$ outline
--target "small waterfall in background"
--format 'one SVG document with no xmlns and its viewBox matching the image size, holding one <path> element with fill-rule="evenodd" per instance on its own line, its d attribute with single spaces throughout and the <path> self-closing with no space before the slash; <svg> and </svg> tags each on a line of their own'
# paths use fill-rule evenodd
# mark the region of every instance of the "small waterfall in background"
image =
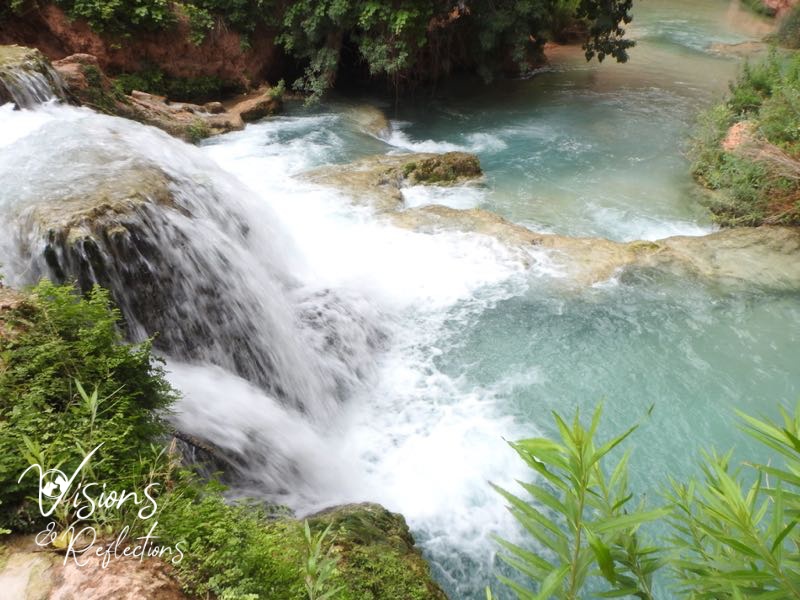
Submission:
<svg viewBox="0 0 800 600">
<path fill-rule="evenodd" d="M 48 62 L 40 53 L 24 48 L 12 46 L 3 46 L 0 50 L 3 54 L 2 58 L 7 60 L 0 61 L 0 105 L 11 101 L 18 109 L 30 108 L 54 99 L 63 99 L 65 95 L 64 87 L 60 77 Z"/>
</svg>

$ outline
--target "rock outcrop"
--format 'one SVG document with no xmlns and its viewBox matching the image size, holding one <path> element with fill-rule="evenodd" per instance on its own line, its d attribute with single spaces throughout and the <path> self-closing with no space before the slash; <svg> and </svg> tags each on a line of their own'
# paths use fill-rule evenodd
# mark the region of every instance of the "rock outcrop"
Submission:
<svg viewBox="0 0 800 600">
<path fill-rule="evenodd" d="M 65 561 L 62 555 L 41 551 L 29 537 L 18 537 L 0 547 L 0 556 L 5 555 L 0 567 L 0 587 L 5 597 L 17 600 L 103 600 L 110 597 L 125 600 L 157 599 L 162 600 L 184 600 L 188 598 L 183 592 L 169 565 L 160 560 L 149 558 L 145 560 L 131 559 L 110 561 L 104 569 L 101 565 L 103 559 L 95 555 L 86 555 L 79 558 L 87 563 L 79 567 L 74 560 Z"/>
<path fill-rule="evenodd" d="M 345 192 L 355 201 L 372 207 L 379 212 L 395 211 L 403 208 L 402 188 L 411 185 L 421 184 L 438 185 L 452 185 L 477 181 L 482 175 L 479 160 L 475 155 L 462 152 L 451 152 L 443 154 L 432 154 L 424 153 L 371 156 L 346 165 L 327 166 L 310 171 L 304 175 L 305 180 L 337 188 Z"/>
<path fill-rule="evenodd" d="M 404 228 L 430 233 L 443 230 L 464 231 L 493 237 L 512 249 L 527 264 L 546 263 L 550 272 L 559 273 L 568 285 L 590 285 L 606 280 L 627 269 L 655 269 L 665 272 L 723 282 L 746 281 L 752 284 L 781 289 L 797 289 L 800 285 L 800 229 L 785 227 L 742 228 L 726 230 L 700 237 L 678 236 L 655 241 L 637 241 L 626 243 L 597 238 L 579 238 L 539 233 L 513 223 L 494 213 L 478 208 L 464 210 L 438 205 L 409 208 L 404 205 L 402 188 L 409 184 L 448 185 L 468 183 L 480 177 L 480 167 L 476 157 L 463 153 L 450 153 L 442 155 L 414 154 L 373 156 L 347 165 L 317 169 L 306 173 L 306 180 L 340 189 L 355 203 L 368 205 L 382 218 Z"/>
<path fill-rule="evenodd" d="M 135 120 L 161 129 L 186 141 L 195 142 L 211 135 L 244 128 L 244 124 L 240 115 L 211 107 L 185 103 L 172 103 L 163 97 L 136 91 L 129 95 L 119 92 L 101 69 L 97 57 L 87 54 L 75 54 L 55 62 L 54 67 L 65 83 L 69 95 L 73 101 L 101 112 Z"/>
<path fill-rule="evenodd" d="M 414 540 L 403 516 L 389 511 L 377 504 L 363 503 L 338 506 L 308 517 L 309 525 L 322 531 L 330 525 L 335 552 L 340 558 L 338 566 L 345 589 L 351 592 L 352 597 L 393 598 L 412 598 L 420 600 L 448 600 L 439 586 L 431 579 L 430 568 L 415 545 Z"/>
<path fill-rule="evenodd" d="M 253 92 L 237 97 L 221 104 L 222 109 L 240 121 L 247 123 L 257 121 L 280 112 L 282 108 L 282 102 L 280 94 L 274 92 L 267 86 L 263 86 Z"/>
<path fill-rule="evenodd" d="M 251 34 L 245 44 L 241 35 L 220 24 L 215 25 L 200 44 L 192 42 L 190 23 L 184 15 L 178 13 L 174 26 L 158 31 L 140 31 L 134 36 L 126 37 L 122 45 L 118 36 L 94 32 L 83 19 L 72 19 L 57 5 L 45 1 L 22 15 L 6 14 L 0 32 L 0 44 L 20 44 L 38 48 L 51 60 L 58 60 L 77 53 L 90 54 L 96 57 L 102 70 L 115 73 L 123 72 L 132 73 L 148 68 L 156 67 L 171 77 L 193 78 L 203 76 L 212 76 L 230 84 L 247 88 L 265 81 L 279 79 L 283 59 L 274 42 L 275 34 L 260 26 Z"/>
</svg>

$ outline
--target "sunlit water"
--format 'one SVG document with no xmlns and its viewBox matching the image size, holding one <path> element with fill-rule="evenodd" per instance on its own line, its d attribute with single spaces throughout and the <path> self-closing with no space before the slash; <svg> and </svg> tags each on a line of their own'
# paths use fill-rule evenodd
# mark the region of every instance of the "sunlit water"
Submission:
<svg viewBox="0 0 800 600">
<path fill-rule="evenodd" d="M 478 153 L 487 175 L 485 187 L 438 190 L 423 187 L 406 190 L 406 204 L 443 203 L 457 208 L 484 207 L 538 230 L 624 240 L 708 233 L 713 226 L 696 201 L 682 149 L 696 111 L 721 95 L 740 64 L 708 50 L 712 42 L 735 43 L 760 36 L 766 25 L 724 1 L 647 1 L 637 8 L 633 34 L 639 41 L 627 66 L 586 64 L 575 50 L 556 51 L 551 67 L 526 80 L 498 82 L 489 87 L 455 83 L 394 113 L 394 132 L 381 140 L 362 133 L 334 106 L 310 112 L 301 109 L 210 141 L 199 152 L 140 128 L 78 110 L 53 107 L 16 113 L 0 108 L 0 158 L 33 148 L 63 167 L 49 170 L 55 180 L 80 161 L 30 140 L 42 128 L 57 122 L 59 138 L 85 136 L 88 127 L 104 145 L 138 139 L 142 156 L 163 166 L 178 181 L 218 177 L 217 193 L 236 199 L 236 212 L 264 237 L 280 236 L 280 244 L 261 245 L 232 236 L 225 264 L 243 275 L 247 300 L 263 289 L 267 314 L 275 314 L 270 299 L 279 294 L 281 310 L 319 310 L 331 331 L 357 340 L 378 329 L 385 340 L 377 346 L 353 345 L 366 373 L 332 409 L 330 397 L 304 399 L 301 411 L 217 366 L 170 358 L 171 379 L 185 394 L 176 417 L 177 426 L 249 458 L 248 479 L 240 491 L 287 503 L 303 514 L 340 502 L 375 500 L 405 515 L 437 578 L 453 599 L 479 598 L 497 566 L 492 533 L 515 539 L 520 534 L 488 480 L 514 488 L 514 480 L 529 476 L 503 440 L 552 432 L 550 410 L 589 412 L 600 399 L 606 403 L 602 435 L 624 429 L 656 407 L 631 440 L 634 491 L 653 500 L 668 476 L 693 474 L 701 447 L 746 445 L 735 429 L 734 408 L 774 414 L 776 403 L 796 401 L 800 390 L 800 293 L 682 280 L 646 271 L 629 272 L 601 285 L 568 292 L 546 267 L 528 268 L 495 239 L 453 232 L 423 235 L 381 224 L 366 209 L 353 207 L 343 194 L 305 183 L 296 176 L 309 168 L 384 152 L 466 150 Z M 309 364 L 288 370 L 325 383 L 342 367 L 309 344 Z M 0 193 L 0 210 L 61 183 L 22 181 L 19 167 L 14 186 Z M 294 282 L 284 290 L 262 271 L 290 271 Z M 333 291 L 348 310 L 335 310 L 318 296 Z M 21 265 L 9 276 L 22 283 L 31 275 Z M 13 252 L 7 247 L 0 260 L 14 271 Z M 284 335 L 310 335 L 301 327 Z M 240 180 L 232 184 L 217 166 Z M 294 349 L 284 361 L 298 360 Z M 214 236 L 218 224 L 206 223 Z"/>
</svg>

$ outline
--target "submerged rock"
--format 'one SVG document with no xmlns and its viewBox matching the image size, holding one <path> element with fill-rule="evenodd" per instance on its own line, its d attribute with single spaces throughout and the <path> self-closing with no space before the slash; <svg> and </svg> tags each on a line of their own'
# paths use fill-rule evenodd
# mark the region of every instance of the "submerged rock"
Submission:
<svg viewBox="0 0 800 600">
<path fill-rule="evenodd" d="M 345 192 L 356 202 L 370 206 L 379 212 L 395 211 L 403 208 L 402 188 L 409 185 L 414 185 L 422 183 L 430 185 L 451 185 L 476 181 L 483 175 L 476 155 L 462 152 L 450 152 L 442 154 L 421 153 L 371 156 L 346 165 L 337 165 L 322 167 L 308 172 L 302 177 L 312 182 L 337 188 Z"/>
<path fill-rule="evenodd" d="M 342 112 L 343 116 L 352 122 L 359 131 L 377 138 L 386 138 L 391 132 L 391 124 L 383 111 L 376 107 L 368 104 L 360 104 L 355 106 L 348 106 L 344 107 Z"/>
<path fill-rule="evenodd" d="M 47 59 L 37 50 L 15 45 L 9 46 L 0 46 L 0 105 L 11 101 L 19 108 L 27 108 L 55 97 L 62 97 L 63 91 L 61 81 Z"/>
<path fill-rule="evenodd" d="M 66 83 L 67 90 L 74 101 L 103 113 L 124 117 L 157 127 L 186 141 L 195 142 L 211 135 L 244 128 L 244 123 L 238 115 L 217 110 L 209 110 L 205 107 L 189 103 L 172 103 L 163 97 L 136 91 L 127 96 L 118 91 L 100 68 L 97 58 L 88 54 L 75 54 L 55 62 L 54 66 Z"/>
<path fill-rule="evenodd" d="M 386 215 L 397 225 L 419 231 L 454 230 L 472 232 L 494 237 L 511 248 L 525 252 L 524 259 L 531 263 L 537 262 L 537 254 L 543 251 L 548 267 L 560 272 L 570 282 L 580 285 L 589 285 L 607 280 L 624 269 L 651 268 L 675 274 L 723 282 L 743 281 L 760 286 L 781 289 L 797 289 L 800 285 L 800 229 L 789 227 L 769 227 L 728 229 L 703 236 L 677 236 L 655 241 L 616 242 L 600 238 L 580 238 L 538 233 L 513 223 L 489 211 L 479 209 L 461 210 L 440 206 L 427 206 Z"/>
</svg>

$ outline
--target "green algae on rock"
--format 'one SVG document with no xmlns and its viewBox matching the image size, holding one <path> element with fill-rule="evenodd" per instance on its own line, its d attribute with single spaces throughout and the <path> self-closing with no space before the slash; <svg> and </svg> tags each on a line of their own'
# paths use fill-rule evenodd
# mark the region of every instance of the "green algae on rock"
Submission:
<svg viewBox="0 0 800 600">
<path fill-rule="evenodd" d="M 475 155 L 462 152 L 451 152 L 443 154 L 422 153 L 370 156 L 345 165 L 326 166 L 312 170 L 302 175 L 307 181 L 337 188 L 350 195 L 353 201 L 370 206 L 378 212 L 395 211 L 403 208 L 402 188 L 411 185 L 452 185 L 477 181 L 482 175 L 479 160 Z"/>
</svg>

